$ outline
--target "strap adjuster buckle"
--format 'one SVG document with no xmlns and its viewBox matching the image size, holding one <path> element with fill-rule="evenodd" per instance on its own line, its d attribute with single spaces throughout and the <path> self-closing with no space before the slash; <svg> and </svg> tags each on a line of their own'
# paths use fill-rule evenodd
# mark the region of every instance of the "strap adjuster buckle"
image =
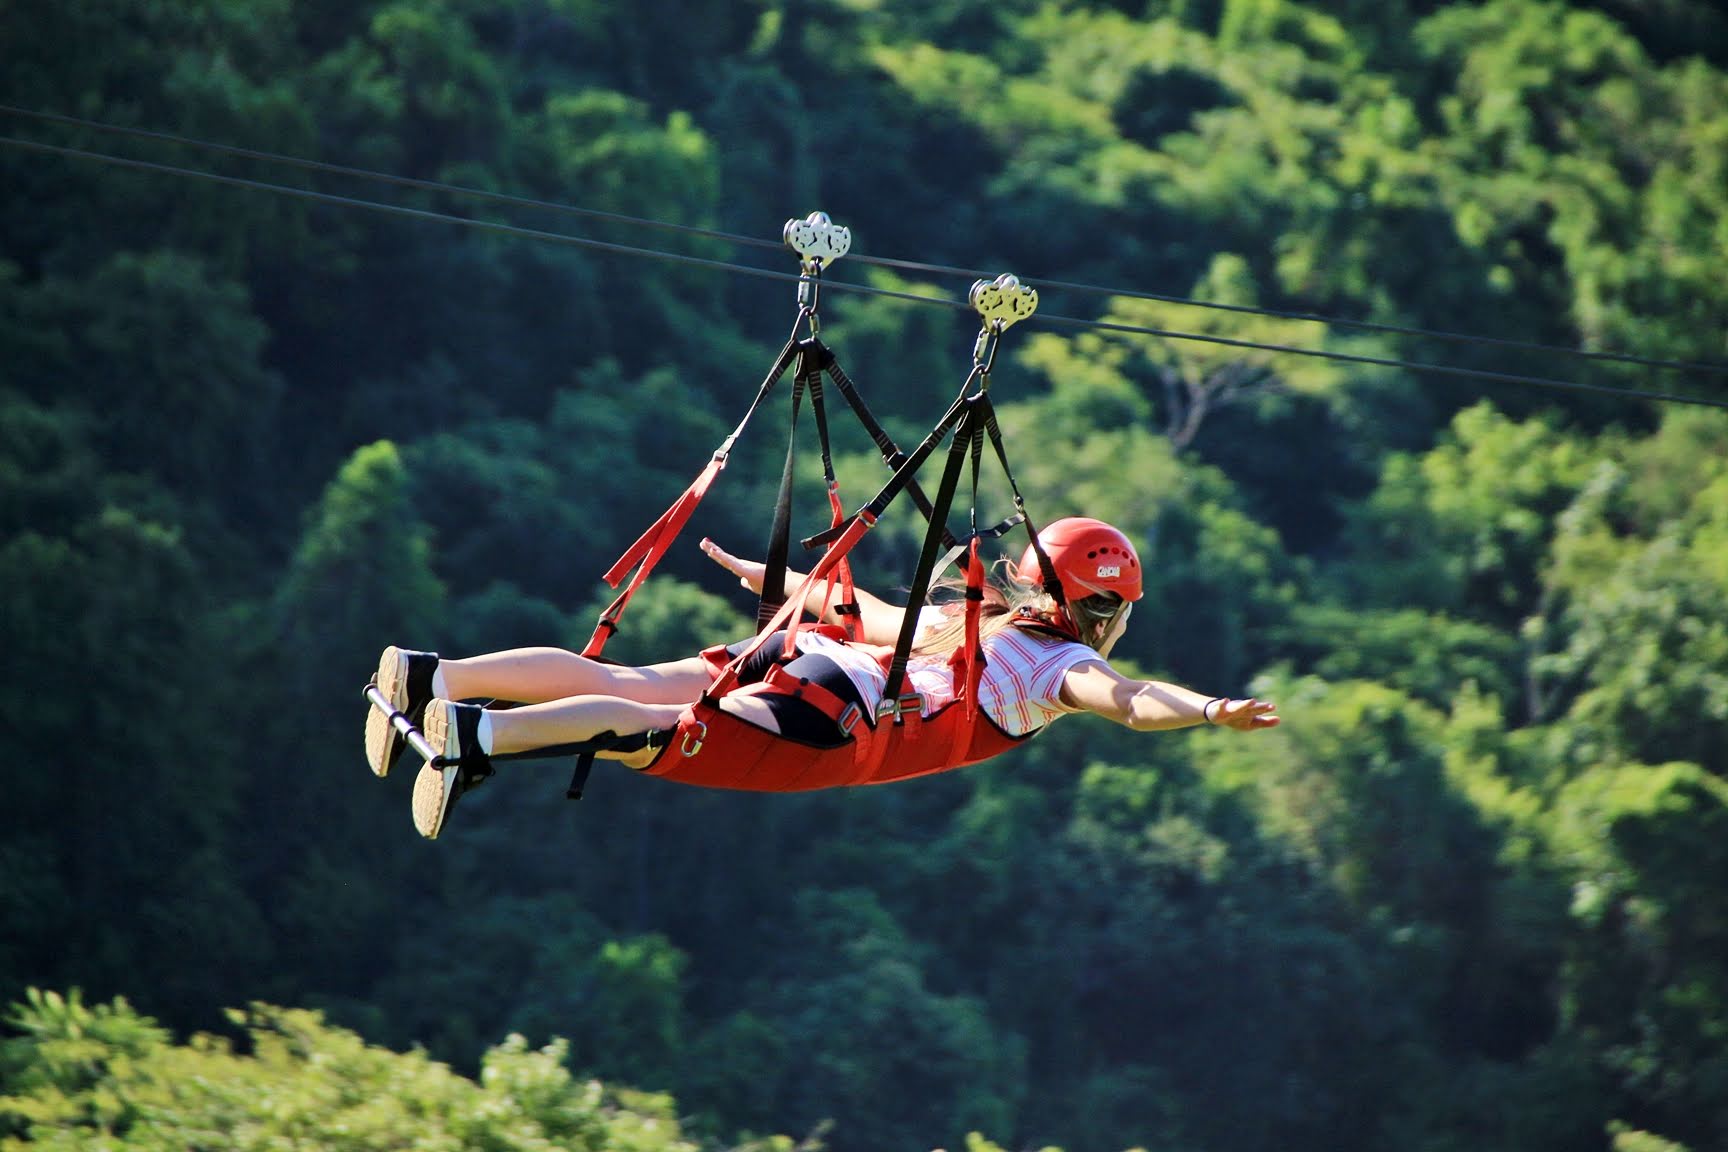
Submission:
<svg viewBox="0 0 1728 1152">
<path fill-rule="evenodd" d="M 879 704 L 877 710 L 878 718 L 892 716 L 896 724 L 901 723 L 906 712 L 922 713 L 923 699 L 921 694 L 915 691 L 905 691 L 893 700 L 884 699 Z"/>
<path fill-rule="evenodd" d="M 862 718 L 862 710 L 857 703 L 853 702 L 848 704 L 835 721 L 838 728 L 843 736 L 850 736 L 853 730 Z"/>
</svg>

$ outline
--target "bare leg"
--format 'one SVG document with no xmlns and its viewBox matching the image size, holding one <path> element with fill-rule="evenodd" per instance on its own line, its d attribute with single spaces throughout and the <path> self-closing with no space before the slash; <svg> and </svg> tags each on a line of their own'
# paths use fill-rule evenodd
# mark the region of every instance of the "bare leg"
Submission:
<svg viewBox="0 0 1728 1152">
<path fill-rule="evenodd" d="M 605 664 L 563 649 L 536 646 L 464 658 L 439 660 L 448 698 L 460 700 L 485 697 L 533 705 L 575 697 L 602 696 L 645 704 L 687 704 L 695 701 L 712 680 L 706 663 L 695 657 L 643 667 L 627 667 Z"/>
<path fill-rule="evenodd" d="M 580 743 L 607 732 L 628 735 L 676 726 L 685 704 L 645 704 L 613 696 L 583 695 L 510 709 L 489 710 L 492 728 L 492 754 L 506 755 L 571 743 Z"/>
<path fill-rule="evenodd" d="M 492 727 L 492 755 L 506 755 L 588 740 L 607 732 L 627 736 L 676 726 L 686 704 L 645 704 L 612 696 L 584 695 L 514 708 L 488 710 Z M 768 705 L 758 697 L 724 698 L 719 706 L 771 731 L 779 731 L 778 723 Z M 599 758 L 620 760 L 632 767 L 643 767 L 653 759 L 653 749 L 629 753 L 598 752 Z"/>
</svg>

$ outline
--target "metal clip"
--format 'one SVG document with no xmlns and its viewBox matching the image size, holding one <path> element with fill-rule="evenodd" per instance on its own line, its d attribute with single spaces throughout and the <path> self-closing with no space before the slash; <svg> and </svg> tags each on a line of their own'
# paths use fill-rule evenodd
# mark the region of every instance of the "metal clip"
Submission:
<svg viewBox="0 0 1728 1152">
<path fill-rule="evenodd" d="M 1004 273 L 993 281 L 978 280 L 969 292 L 969 301 L 982 317 L 986 326 L 998 333 L 1033 314 L 1038 306 L 1038 292 L 1031 287 L 1023 284 L 1012 274 Z"/>
<path fill-rule="evenodd" d="M 783 229 L 783 240 L 809 264 L 815 265 L 810 271 L 819 271 L 833 261 L 845 255 L 850 249 L 851 238 L 849 229 L 834 224 L 826 213 L 818 211 L 803 219 L 788 220 Z"/>
<path fill-rule="evenodd" d="M 694 734 L 686 732 L 680 750 L 682 755 L 687 758 L 694 757 L 701 749 L 705 741 L 708 730 L 706 722 L 696 721 L 695 726 L 700 731 Z"/>
<path fill-rule="evenodd" d="M 922 713 L 923 699 L 917 691 L 906 691 L 893 700 L 884 699 L 878 703 L 877 710 L 878 718 L 892 716 L 896 724 L 901 723 L 906 712 Z"/>
<path fill-rule="evenodd" d="M 862 718 L 862 710 L 856 702 L 848 704 L 836 720 L 837 727 L 843 736 L 849 736 L 856 725 Z"/>
</svg>

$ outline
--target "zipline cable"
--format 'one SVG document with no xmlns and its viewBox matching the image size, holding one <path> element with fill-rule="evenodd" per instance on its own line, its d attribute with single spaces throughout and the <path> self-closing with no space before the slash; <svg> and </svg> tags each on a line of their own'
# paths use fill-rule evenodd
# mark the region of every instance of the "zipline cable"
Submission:
<svg viewBox="0 0 1728 1152">
<path fill-rule="evenodd" d="M 0 112 L 66 126 L 117 134 L 348 177 L 638 227 L 668 231 L 729 244 L 777 250 L 783 245 L 761 238 L 431 180 L 402 176 L 129 126 L 0 104 Z M 1154 302 L 1379 333 L 1556 355 L 1581 360 L 1710 375 L 1728 375 L 1728 364 L 1676 360 L 1574 348 L 1529 341 L 1326 316 L 1320 314 L 1201 300 L 1187 297 L 1028 276 L 1021 281 L 1039 288 Z M 849 255 L 854 262 L 925 274 L 973 279 L 993 277 L 988 271 L 855 253 Z"/>
<path fill-rule="evenodd" d="M 1188 333 L 1100 320 L 1039 313 L 1038 319 L 1056 324 L 1167 339 L 1177 339 L 1280 354 L 1302 355 L 1339 362 L 1409 370 L 1623 397 L 1635 397 L 1674 403 L 1691 404 L 1728 410 L 1728 402 L 1670 394 L 1617 388 L 1611 386 L 1466 367 L 1432 365 L 1380 357 L 1243 340 L 1197 333 Z"/>
<path fill-rule="evenodd" d="M 163 132 L 26 109 L 0 103 L 0 113 L 27 117 L 67 126 L 100 131 L 336 175 L 488 201 L 523 208 L 542 210 L 615 223 L 680 233 L 706 239 L 783 251 L 784 243 L 693 226 L 649 219 L 443 182 L 410 177 L 203 140 Z"/>
<path fill-rule="evenodd" d="M 684 254 L 624 245 L 493 221 L 460 216 L 278 184 L 0 135 L 0 145 L 105 162 L 133 169 L 206 180 L 236 187 L 265 191 L 338 206 L 364 208 L 409 218 L 457 224 L 472 228 L 582 247 L 617 254 L 642 257 L 796 283 L 801 278 L 795 274 Z M 867 287 L 824 282 L 825 287 L 885 296 L 913 302 L 939 304 L 955 310 L 970 310 L 967 304 L 936 298 Z"/>
<path fill-rule="evenodd" d="M 1314 323 L 1371 332 L 1558 355 L 1585 361 L 1604 362 L 1697 374 L 1728 376 L 1728 364 L 1643 357 L 1631 354 L 1588 350 L 1514 339 L 1332 317 L 1317 314 L 1224 303 L 1129 289 L 1120 289 L 1033 277 L 1021 277 L 1022 281 L 1038 288 L 1150 301 L 1276 319 Z M 860 257 L 861 262 L 886 264 L 914 270 L 986 277 L 987 273 L 885 258 Z"/>
<path fill-rule="evenodd" d="M 644 248 L 334 194 L 0 135 L 0 145 L 108 163 L 128 168 L 202 180 L 346 207 L 363 208 L 413 219 L 442 222 L 531 239 L 566 244 L 621 255 L 654 259 L 793 283 L 802 279 L 794 274 L 683 254 Z M 1426 373 L 1609 395 L 1622 398 L 1707 407 L 1728 410 L 1728 401 L 1583 383 L 1543 377 L 1356 355 L 1082 318 L 1041 314 L 1043 319 L 1066 326 L 1228 346 L 1277 354 L 1298 355 Z M 824 288 L 970 312 L 967 303 L 849 283 L 824 281 Z"/>
</svg>

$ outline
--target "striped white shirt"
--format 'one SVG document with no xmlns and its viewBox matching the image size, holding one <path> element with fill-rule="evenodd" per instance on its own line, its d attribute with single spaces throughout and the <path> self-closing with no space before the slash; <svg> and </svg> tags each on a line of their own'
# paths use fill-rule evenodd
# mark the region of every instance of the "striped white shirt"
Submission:
<svg viewBox="0 0 1728 1152">
<path fill-rule="evenodd" d="M 985 714 L 1010 736 L 1022 736 L 1049 723 L 1054 717 L 1080 710 L 1062 704 L 1060 694 L 1065 674 L 1081 662 L 1100 658 L 1096 650 L 1079 643 L 1011 626 L 983 640 L 986 663 L 980 688 L 980 701 Z M 866 702 L 879 702 L 886 687 L 886 676 L 871 651 L 803 631 L 799 633 L 798 650 L 822 654 L 840 664 Z M 928 716 L 955 698 L 954 678 L 947 657 L 913 657 L 908 666 L 908 686 L 923 698 L 922 714 Z M 926 607 L 920 613 L 920 637 L 945 619 L 940 608 Z"/>
<path fill-rule="evenodd" d="M 1058 716 L 1082 710 L 1063 705 L 1060 695 L 1065 675 L 1078 664 L 1101 658 L 1095 650 L 1083 644 L 1016 627 L 1007 627 L 986 638 L 982 645 L 986 661 L 980 685 L 980 703 L 985 714 L 1008 735 L 1020 737 L 1045 725 Z M 955 690 L 952 671 L 945 658 L 914 659 L 909 668 L 912 685 L 925 698 L 925 715 L 953 700 Z"/>
</svg>

